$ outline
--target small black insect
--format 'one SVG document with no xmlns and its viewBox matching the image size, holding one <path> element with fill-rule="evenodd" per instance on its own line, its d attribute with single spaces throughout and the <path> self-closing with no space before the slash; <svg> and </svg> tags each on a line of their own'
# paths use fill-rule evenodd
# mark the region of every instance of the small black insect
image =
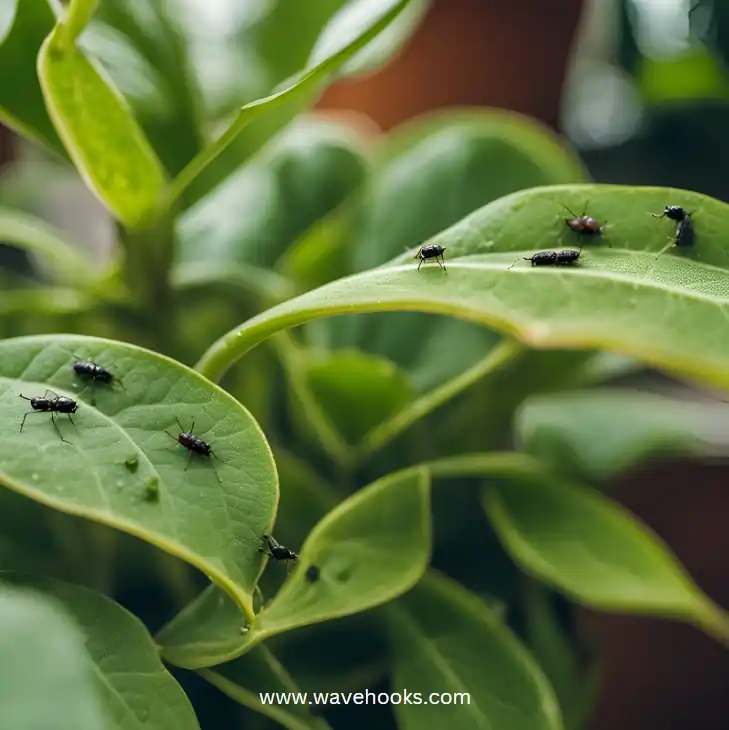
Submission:
<svg viewBox="0 0 729 730">
<path fill-rule="evenodd" d="M 214 456 L 221 461 L 214 453 L 212 447 L 206 442 L 193 433 L 194 427 L 194 420 L 189 431 L 185 431 L 178 418 L 177 423 L 182 431 L 176 436 L 166 431 L 164 432 L 189 451 L 189 457 L 185 470 L 186 472 L 189 467 L 193 454 L 208 457 Z"/>
<path fill-rule="evenodd" d="M 690 218 L 690 214 L 685 211 L 681 206 L 666 206 L 664 210 L 661 214 L 651 214 L 653 217 L 660 218 L 666 217 L 677 222 L 682 222 L 688 215 Z"/>
<path fill-rule="evenodd" d="M 586 208 L 580 216 L 576 215 L 569 207 L 563 206 L 573 217 L 564 219 L 565 224 L 572 230 L 578 233 L 590 236 L 595 236 L 599 235 L 603 232 L 604 226 L 602 226 L 593 218 L 586 215 Z"/>
<path fill-rule="evenodd" d="M 446 249 L 437 244 L 430 244 L 421 247 L 414 258 L 419 259 L 418 271 L 424 261 L 434 258 L 445 272 L 444 259 L 443 254 Z"/>
<path fill-rule="evenodd" d="M 51 413 L 51 419 L 54 427 L 60 439 L 66 443 L 70 443 L 62 436 L 55 420 L 56 413 L 66 414 L 74 427 L 75 425 L 70 415 L 76 413 L 78 407 L 76 401 L 64 396 L 60 396 L 52 391 L 46 390 L 43 397 L 27 397 L 21 394 L 20 397 L 29 401 L 32 411 L 26 413 L 21 421 L 20 432 L 23 431 L 25 421 L 28 415 L 35 413 Z M 53 399 L 47 397 L 49 393 L 53 395 Z"/>
<path fill-rule="evenodd" d="M 265 533 L 262 537 L 263 542 L 263 546 L 259 548 L 259 552 L 265 553 L 276 561 L 295 562 L 299 559 L 299 555 L 295 552 L 281 545 L 271 536 Z"/>
<path fill-rule="evenodd" d="M 539 252 L 530 257 L 523 257 L 523 260 L 531 261 L 531 266 L 566 265 L 570 265 L 578 260 L 581 254 L 581 250 L 563 250 L 561 251 L 547 251 Z M 509 267 L 512 268 L 516 262 Z"/>
<path fill-rule="evenodd" d="M 77 376 L 91 382 L 91 404 L 95 406 L 95 388 L 97 383 L 108 384 L 110 385 L 118 381 L 117 377 L 100 365 L 90 360 L 78 360 L 73 363 L 73 369 Z"/>
<path fill-rule="evenodd" d="M 308 567 L 305 573 L 306 578 L 309 582 L 313 583 L 319 580 L 321 572 L 319 567 L 311 563 Z"/>
</svg>

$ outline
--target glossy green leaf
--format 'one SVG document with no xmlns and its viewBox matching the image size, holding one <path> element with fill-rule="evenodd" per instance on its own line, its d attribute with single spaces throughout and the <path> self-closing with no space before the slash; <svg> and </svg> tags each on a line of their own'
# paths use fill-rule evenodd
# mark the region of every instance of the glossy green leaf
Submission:
<svg viewBox="0 0 729 730">
<path fill-rule="evenodd" d="M 36 70 L 36 58 L 43 41 L 53 28 L 57 19 L 47 0 L 9 0 L 0 11 L 0 120 L 20 134 L 44 144 L 56 153 L 66 154 L 46 109 Z"/>
<path fill-rule="evenodd" d="M 355 493 L 324 517 L 312 531 L 302 547 L 297 567 L 279 591 L 241 634 L 242 617 L 230 599 L 214 587 L 208 588 L 155 637 L 162 646 L 165 659 L 178 666 L 196 668 L 218 664 L 241 655 L 269 637 L 301 627 L 364 611 L 393 599 L 414 585 L 427 567 L 430 555 L 430 482 L 426 470 L 412 469 L 407 472 L 388 476 Z M 320 579 L 312 583 L 305 576 L 307 567 L 313 564 L 320 568 Z"/>
<path fill-rule="evenodd" d="M 184 26 L 175 3 L 140 0 L 115 0 L 115 2 L 102 2 L 96 15 L 99 22 L 91 25 L 81 42 L 82 46 L 98 58 L 134 109 L 136 116 L 169 174 L 177 174 L 202 148 L 201 121 L 201 96 L 189 54 L 189 28 Z"/>
<path fill-rule="evenodd" d="M 279 702 L 275 701 L 277 695 L 285 697 L 289 693 L 297 693 L 301 698 L 300 690 L 284 667 L 265 646 L 257 646 L 245 656 L 211 669 L 198 670 L 201 676 L 227 695 L 241 704 L 267 716 L 289 730 L 327 730 L 330 726 L 322 719 L 314 716 L 305 702 L 300 704 Z M 261 698 L 261 693 L 271 699 L 264 704 Z"/>
<path fill-rule="evenodd" d="M 559 708 L 552 689 L 532 657 L 500 619 L 478 598 L 453 581 L 431 571 L 416 588 L 400 599 L 388 611 L 392 627 L 392 640 L 395 650 L 393 690 L 403 692 L 403 702 L 393 706 L 401 730 L 425 730 L 453 725 L 462 730 L 497 728 L 505 730 L 560 730 L 562 726 Z M 412 697 L 410 702 L 405 701 L 405 689 Z"/>
<path fill-rule="evenodd" d="M 0 578 L 30 586 L 55 599 L 73 616 L 85 636 L 87 651 L 92 663 L 95 685 L 109 719 L 108 727 L 123 730 L 166 730 L 171 727 L 181 730 L 200 730 L 192 705 L 179 685 L 162 664 L 155 644 L 141 621 L 121 606 L 102 594 L 82 587 L 58 581 L 32 578 L 16 574 L 0 573 Z"/>
<path fill-rule="evenodd" d="M 328 284 L 268 310 L 224 336 L 208 350 L 197 367 L 209 377 L 217 378 L 246 351 L 274 332 L 325 316 L 399 309 L 441 313 L 489 325 L 534 348 L 605 349 L 631 355 L 659 368 L 678 371 L 720 385 L 729 385 L 729 343 L 721 336 L 726 322 L 726 253 L 722 244 L 725 219 L 729 222 L 729 206 L 696 193 L 657 188 L 631 188 L 616 186 L 555 186 L 520 192 L 491 203 L 429 241 L 447 248 L 447 273 L 432 264 L 419 271 L 408 253 L 388 265 Z M 541 240 L 541 249 L 574 246 L 576 234 L 565 226 L 563 204 L 582 211 L 586 199 L 590 199 L 590 213 L 600 221 L 614 221 L 603 236 L 614 248 L 596 243 L 585 249 L 579 265 L 564 267 L 534 267 L 521 260 Z M 676 226 L 672 221 L 649 216 L 667 204 L 680 204 L 694 212 L 697 252 L 656 254 L 669 244 Z M 701 261 L 690 260 L 700 254 Z"/>
<path fill-rule="evenodd" d="M 612 388 L 602 391 L 580 391 L 529 399 L 516 415 L 515 428 L 520 447 L 551 466 L 555 470 L 596 481 L 609 480 L 652 457 L 676 455 L 693 456 L 725 456 L 729 451 L 729 407 L 721 403 L 707 403 L 679 400 L 644 392 Z"/>
<path fill-rule="evenodd" d="M 251 594 L 262 566 L 259 535 L 271 528 L 278 500 L 277 477 L 272 455 L 260 429 L 248 412 L 230 396 L 177 362 L 131 345 L 93 338 L 61 335 L 17 338 L 0 342 L 0 403 L 2 434 L 0 482 L 5 486 L 62 512 L 78 515 L 134 535 L 196 566 L 231 594 L 244 612 L 251 615 Z M 18 431 L 29 404 L 18 396 L 42 396 L 47 388 L 78 401 L 73 427 L 66 416 L 57 416 L 56 424 L 66 443 L 59 438 L 47 413 L 29 414 L 22 433 Z M 120 380 L 113 388 L 100 384 L 94 389 L 74 375 L 72 364 L 78 358 L 98 362 Z M 216 458 L 191 457 L 170 437 L 180 432 L 176 419 L 188 430 L 195 421 L 194 433 L 212 446 Z"/>
<path fill-rule="evenodd" d="M 490 488 L 484 495 L 484 505 L 490 520 L 506 549 L 523 569 L 580 603 L 596 609 L 658 615 L 694 623 L 723 641 L 729 641 L 729 618 L 702 593 L 667 547 L 650 529 L 613 501 L 593 490 L 564 485 L 546 477 L 511 480 Z"/>
<path fill-rule="evenodd" d="M 212 262 L 226 265 L 232 262 L 243 262 L 264 267 L 272 267 L 277 260 L 312 224 L 335 208 L 358 187 L 364 178 L 365 164 L 359 142 L 352 132 L 340 125 L 305 119 L 297 122 L 278 139 L 185 213 L 179 223 L 180 246 L 179 257 L 182 262 Z"/>
<path fill-rule="evenodd" d="M 353 350 L 348 350 L 311 358 L 304 374 L 307 386 L 323 410 L 325 415 L 350 444 L 356 443 L 370 430 L 400 410 L 411 400 L 412 391 L 408 375 L 387 360 Z"/>
<path fill-rule="evenodd" d="M 114 727 L 105 716 L 102 702 L 95 686 L 93 669 L 86 651 L 82 634 L 68 615 L 55 601 L 51 602 L 37 593 L 0 584 L 0 713 L 5 727 L 21 730 L 104 730 Z"/>
<path fill-rule="evenodd" d="M 316 64 L 308 64 L 301 73 L 284 83 L 270 95 L 252 102 L 242 108 L 226 131 L 212 143 L 183 170 L 173 184 L 173 198 L 178 198 L 203 170 L 243 132 L 250 138 L 250 143 L 246 145 L 248 156 L 258 149 L 276 132 L 280 130 L 315 100 L 324 82 L 355 54 L 367 45 L 394 21 L 411 0 L 351 0 L 350 5 L 357 8 L 334 18 L 331 22 L 336 31 L 337 43 L 332 45 L 327 56 L 319 59 Z"/>
<path fill-rule="evenodd" d="M 38 72 L 47 108 L 71 158 L 89 186 L 120 221 L 129 228 L 146 224 L 158 214 L 164 202 L 165 180 L 160 163 L 121 95 L 99 68 L 76 47 L 64 45 L 62 27 L 60 24 L 43 43 L 38 58 Z"/>
<path fill-rule="evenodd" d="M 12 245 L 39 256 L 50 265 L 55 278 L 63 283 L 79 285 L 87 283 L 95 278 L 94 270 L 90 262 L 75 248 L 64 239 L 62 234 L 43 221 L 16 210 L 0 207 L 0 240 L 6 245 Z"/>
</svg>

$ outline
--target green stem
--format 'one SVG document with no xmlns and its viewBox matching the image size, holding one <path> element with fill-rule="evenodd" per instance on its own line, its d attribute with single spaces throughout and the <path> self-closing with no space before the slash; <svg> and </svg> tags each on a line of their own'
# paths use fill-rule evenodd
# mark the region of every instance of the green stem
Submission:
<svg viewBox="0 0 729 730">
<path fill-rule="evenodd" d="M 693 613 L 688 619 L 700 630 L 713 638 L 724 646 L 729 648 L 729 615 L 720 607 L 712 602 L 707 598 L 702 596 L 701 600 L 702 614 L 698 619 Z"/>
<path fill-rule="evenodd" d="M 524 348 L 514 340 L 505 339 L 495 346 L 489 354 L 473 366 L 444 384 L 410 403 L 389 419 L 372 429 L 363 439 L 352 455 L 352 459 L 356 464 L 384 447 L 416 422 L 483 378 L 507 365 L 524 352 Z"/>
<path fill-rule="evenodd" d="M 93 16 L 97 8 L 99 0 L 72 0 L 64 17 L 59 21 L 54 39 L 54 45 L 60 50 L 65 50 L 75 43 L 76 40 L 84 30 Z"/>
</svg>

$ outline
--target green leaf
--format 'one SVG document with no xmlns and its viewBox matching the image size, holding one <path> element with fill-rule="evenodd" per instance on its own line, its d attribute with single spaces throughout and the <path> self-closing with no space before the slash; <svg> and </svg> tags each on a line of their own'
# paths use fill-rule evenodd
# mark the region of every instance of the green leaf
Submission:
<svg viewBox="0 0 729 730">
<path fill-rule="evenodd" d="M 299 704 L 270 701 L 264 704 L 260 699 L 261 694 L 273 696 L 277 693 L 300 693 L 299 689 L 284 667 L 265 646 L 257 646 L 245 656 L 211 669 L 199 670 L 200 675 L 224 693 L 241 704 L 267 716 L 289 730 L 326 730 L 330 726 L 322 719 L 316 718 L 305 703 Z"/>
<path fill-rule="evenodd" d="M 245 130 L 252 142 L 246 146 L 249 155 L 262 146 L 276 132 L 281 129 L 315 100 L 321 89 L 321 85 L 349 59 L 373 40 L 401 13 L 411 0 L 354 0 L 349 4 L 356 10 L 349 10 L 332 20 L 337 36 L 338 43 L 329 49 L 329 55 L 320 59 L 316 64 L 308 63 L 304 70 L 268 96 L 249 103 L 240 110 L 228 129 L 191 162 L 176 179 L 172 187 L 172 198 L 177 199 L 202 171 Z"/>
<path fill-rule="evenodd" d="M 112 727 L 103 713 L 103 706 L 94 685 L 93 670 L 84 646 L 84 640 L 78 628 L 56 602 L 49 601 L 35 592 L 0 585 L 0 708 L 0 713 L 5 727 L 21 730 L 105 730 Z"/>
<path fill-rule="evenodd" d="M 33 587 L 55 599 L 73 616 L 85 635 L 86 647 L 93 666 L 93 681 L 110 720 L 105 727 L 127 730 L 166 730 L 173 727 L 177 730 L 200 730 L 192 705 L 186 695 L 161 662 L 155 644 L 141 621 L 121 606 L 105 596 L 89 589 L 58 581 L 32 578 L 15 574 L 0 573 L 0 577 Z M 56 663 L 47 661 L 57 675 L 64 676 L 68 662 L 60 656 Z M 43 729 L 59 727 L 51 721 Z M 45 700 L 40 705 L 53 705 Z"/>
<path fill-rule="evenodd" d="M 38 72 L 47 108 L 71 158 L 89 186 L 124 225 L 132 228 L 144 225 L 158 215 L 164 202 L 165 182 L 161 165 L 123 98 L 98 67 L 75 46 L 65 47 L 63 27 L 59 24 L 43 43 L 38 58 Z"/>
<path fill-rule="evenodd" d="M 729 221 L 729 206 L 699 194 L 669 189 L 610 186 L 556 186 L 523 191 L 491 203 L 429 241 L 448 249 L 447 273 L 432 265 L 418 271 L 410 253 L 383 267 L 342 279 L 272 308 L 228 333 L 208 350 L 196 367 L 210 378 L 217 378 L 246 351 L 275 332 L 325 316 L 388 310 L 414 310 L 446 314 L 484 324 L 512 335 L 527 346 L 542 349 L 606 349 L 633 356 L 662 369 L 677 371 L 722 386 L 729 386 L 729 343 L 722 335 L 726 320 L 726 274 L 720 269 L 728 260 L 722 243 L 725 221 Z M 582 211 L 585 199 L 590 201 L 589 213 L 601 221 L 614 221 L 604 235 L 614 248 L 594 244 L 586 250 L 579 265 L 568 267 L 534 267 L 520 260 L 540 240 L 542 249 L 574 245 L 576 234 L 565 227 L 563 204 Z M 676 227 L 672 221 L 652 219 L 649 213 L 662 210 L 666 204 L 682 205 L 695 213 L 696 251 L 685 256 L 700 255 L 700 263 L 670 251 L 657 258 L 655 253 L 665 248 Z"/>
<path fill-rule="evenodd" d="M 353 350 L 318 356 L 311 355 L 305 369 L 304 377 L 307 386 L 329 420 L 349 444 L 355 444 L 370 430 L 400 410 L 411 400 L 412 392 L 408 376 L 390 361 Z"/>
<path fill-rule="evenodd" d="M 425 470 L 415 469 L 386 477 L 357 492 L 323 518 L 312 531 L 301 549 L 298 566 L 276 595 L 241 635 L 242 618 L 231 601 L 215 588 L 209 588 L 165 627 L 156 638 L 162 646 L 165 659 L 176 665 L 192 669 L 218 664 L 237 657 L 268 638 L 296 628 L 358 613 L 391 600 L 414 585 L 426 569 L 430 554 L 430 481 Z M 319 580 L 313 583 L 305 578 L 306 568 L 314 563 L 321 571 Z"/>
<path fill-rule="evenodd" d="M 360 142 L 350 130 L 335 124 L 309 119 L 298 121 L 280 137 L 208 195 L 186 211 L 179 223 L 180 246 L 179 257 L 182 262 L 246 263 L 271 268 L 283 253 L 314 223 L 336 207 L 361 184 L 365 171 L 365 162 Z"/>
<path fill-rule="evenodd" d="M 16 210 L 0 207 L 0 239 L 4 245 L 11 245 L 41 257 L 50 265 L 55 278 L 60 282 L 73 285 L 82 285 L 97 278 L 90 262 L 74 247 L 65 241 L 62 234 L 43 221 Z"/>
<path fill-rule="evenodd" d="M 201 149 L 201 95 L 189 55 L 187 34 L 191 29 L 181 24 L 178 11 L 173 12 L 174 4 L 142 0 L 118 0 L 102 3 L 96 16 L 101 23 L 92 23 L 79 44 L 98 58 L 134 109 L 136 116 L 169 174 L 177 174 Z"/>
<path fill-rule="evenodd" d="M 729 450 L 729 410 L 725 404 L 678 400 L 650 393 L 612 388 L 602 391 L 578 391 L 530 399 L 522 407 L 516 417 L 515 428 L 520 448 L 550 465 L 553 470 L 594 481 L 608 481 L 651 457 L 674 455 L 695 456 L 725 456 Z"/>
<path fill-rule="evenodd" d="M 10 0 L 1 11 L 0 20 L 0 120 L 20 134 L 45 145 L 54 152 L 64 155 L 65 151 L 46 109 L 36 70 L 36 58 L 43 41 L 55 25 L 56 17 L 47 0 Z"/>
<path fill-rule="evenodd" d="M 559 708 L 552 689 L 532 657 L 500 619 L 478 598 L 453 581 L 432 571 L 414 589 L 389 608 L 395 657 L 393 679 L 393 688 L 413 688 L 411 703 L 404 701 L 393 707 L 401 730 L 424 730 L 444 727 L 456 722 L 459 730 L 494 728 L 506 730 L 560 730 L 562 726 Z M 449 703 L 442 696 L 429 701 L 431 693 L 450 693 Z"/>
<path fill-rule="evenodd" d="M 506 549 L 524 570 L 582 604 L 596 609 L 657 615 L 693 623 L 722 641 L 729 643 L 729 618 L 702 593 L 662 541 L 636 518 L 610 499 L 590 489 L 562 485 L 546 477 L 528 479 L 516 479 L 491 487 L 484 495 L 484 505 L 490 520 Z"/>
<path fill-rule="evenodd" d="M 230 396 L 177 362 L 131 345 L 93 338 L 61 335 L 11 339 L 0 342 L 0 406 L 2 427 L 0 483 L 52 508 L 105 524 L 138 537 L 194 565 L 230 593 L 247 616 L 252 614 L 251 595 L 262 566 L 259 535 L 271 528 L 278 500 L 277 477 L 272 455 L 260 429 L 248 412 Z M 66 416 L 56 417 L 58 431 L 69 443 L 63 443 L 50 422 L 50 414 L 29 414 L 22 434 L 18 431 L 29 404 L 18 396 L 42 396 L 47 388 L 78 401 L 73 427 Z M 176 418 L 188 429 L 195 420 L 194 433 L 211 445 L 217 458 L 194 460 L 164 432 L 180 433 Z M 95 392 L 75 375 L 71 366 L 76 359 L 92 359 L 120 379 L 115 387 L 96 386 Z"/>
</svg>

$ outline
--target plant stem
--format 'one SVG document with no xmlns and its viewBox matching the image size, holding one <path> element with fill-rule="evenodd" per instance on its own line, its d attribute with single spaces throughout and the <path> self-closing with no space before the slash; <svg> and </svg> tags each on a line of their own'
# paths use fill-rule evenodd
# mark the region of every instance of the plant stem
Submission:
<svg viewBox="0 0 729 730">
<path fill-rule="evenodd" d="M 378 425 L 367 434 L 352 455 L 353 462 L 358 463 L 385 446 L 416 422 L 448 401 L 484 377 L 506 366 L 526 350 L 514 340 L 504 339 L 492 349 L 488 355 L 470 368 L 441 386 L 413 401 L 389 419 Z"/>
</svg>

